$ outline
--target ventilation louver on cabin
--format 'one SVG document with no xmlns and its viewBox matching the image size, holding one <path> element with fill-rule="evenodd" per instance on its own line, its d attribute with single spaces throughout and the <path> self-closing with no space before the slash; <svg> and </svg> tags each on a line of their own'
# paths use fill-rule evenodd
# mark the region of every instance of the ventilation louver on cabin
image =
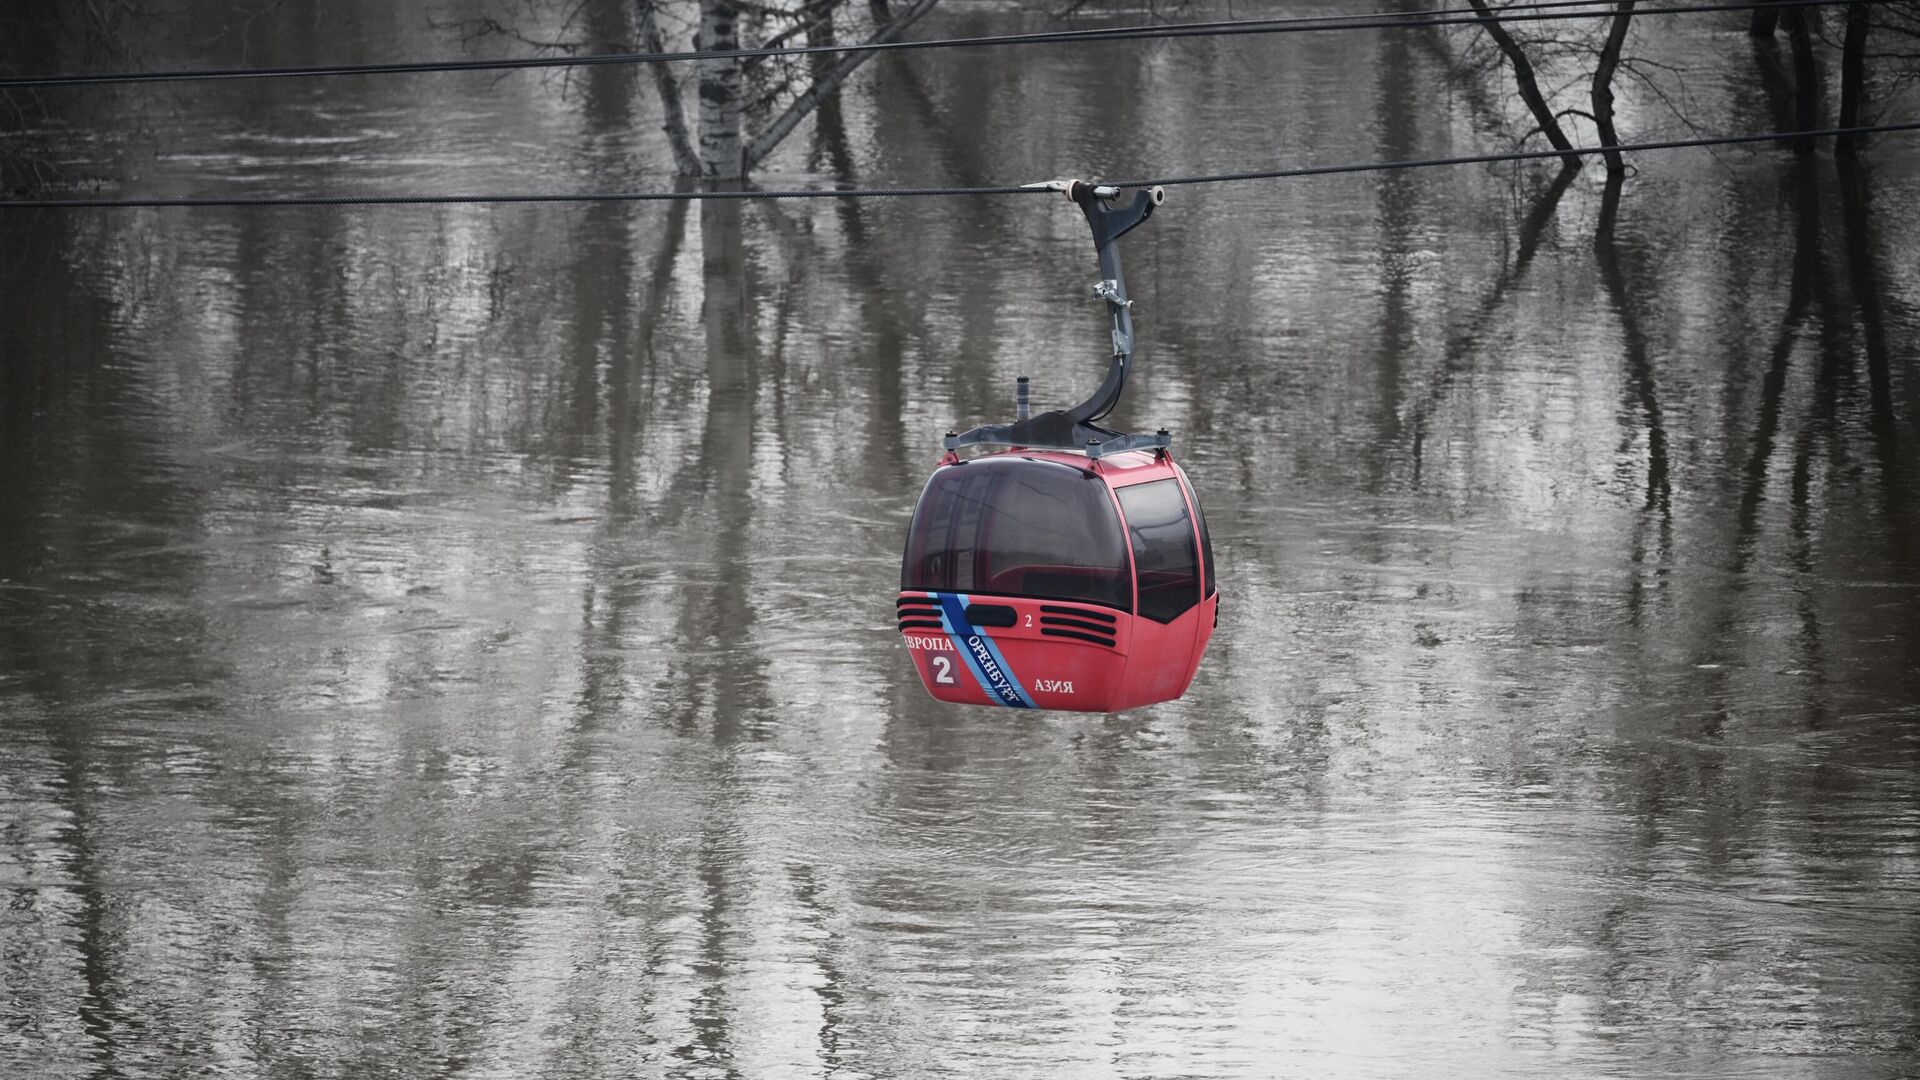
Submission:
<svg viewBox="0 0 1920 1080">
<path fill-rule="evenodd" d="M 925 598 L 913 597 L 896 600 L 897 615 L 901 632 L 911 629 L 945 630 L 940 611 L 935 602 Z"/>
<path fill-rule="evenodd" d="M 1087 609 L 1041 605 L 1041 635 L 1079 640 L 1116 648 L 1115 616 Z"/>
</svg>

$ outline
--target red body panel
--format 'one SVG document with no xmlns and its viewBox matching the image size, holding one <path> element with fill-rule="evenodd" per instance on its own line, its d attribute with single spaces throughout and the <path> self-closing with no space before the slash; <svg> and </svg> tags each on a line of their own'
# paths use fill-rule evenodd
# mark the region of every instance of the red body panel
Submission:
<svg viewBox="0 0 1920 1080">
<path fill-rule="evenodd" d="M 1006 605 L 1016 610 L 1015 626 L 974 628 L 991 639 L 1008 672 L 1036 707 L 1088 711 L 1117 710 L 1126 670 L 1130 615 L 1092 606 L 1026 598 L 974 594 L 964 597 L 968 603 Z M 966 636 L 925 628 L 905 631 L 909 649 L 927 691 L 940 700 L 963 704 L 996 705 L 1002 703 L 985 688 L 966 654 Z M 1113 646 L 1043 634 L 1041 620 L 1051 614 L 1075 609 L 1115 617 L 1115 642 Z M 903 592 L 900 598 L 910 601 L 931 596 L 927 593 Z"/>
<path fill-rule="evenodd" d="M 924 687 L 938 700 L 961 704 L 1113 712 L 1178 698 L 1191 683 L 1215 626 L 1218 598 L 1214 582 L 1202 580 L 1200 601 L 1166 623 L 1099 604 L 982 591 L 954 592 L 908 589 L 899 593 L 897 605 L 904 640 Z M 1089 469 L 1105 483 L 1111 497 L 1113 489 L 1180 476 L 1170 457 L 1138 451 L 1097 460 L 1066 453 L 1016 450 L 1007 453 Z M 1012 609 L 1012 626 L 978 623 L 967 612 L 987 612 L 1004 622 L 1006 609 Z M 1019 579 L 980 578 L 986 588 L 1019 589 Z M 1056 577 L 1063 568 L 1048 567 L 1045 572 Z M 1189 512 L 1197 523 L 1198 507 L 1189 505 Z M 1196 524 L 1195 551 L 1202 547 Z"/>
</svg>

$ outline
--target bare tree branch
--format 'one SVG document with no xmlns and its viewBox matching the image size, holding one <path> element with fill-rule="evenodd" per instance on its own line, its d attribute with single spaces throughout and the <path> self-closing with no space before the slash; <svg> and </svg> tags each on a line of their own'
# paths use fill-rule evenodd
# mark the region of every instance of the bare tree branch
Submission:
<svg viewBox="0 0 1920 1080">
<path fill-rule="evenodd" d="M 829 95 L 834 94 L 850 75 L 876 53 L 860 52 L 848 55 L 819 78 L 787 108 L 785 112 L 758 136 L 751 140 L 743 153 L 745 166 L 748 170 L 765 158 L 787 135 Z M 933 9 L 940 0 L 916 0 L 912 7 L 879 29 L 867 40 L 866 44 L 877 44 L 892 40 Z"/>
<path fill-rule="evenodd" d="M 1663 103 L 1681 125 L 1696 136 L 1705 136 L 1711 133 L 1692 120 L 1680 102 L 1676 101 L 1659 82 L 1640 69 L 1643 65 L 1670 71 L 1679 83 L 1682 99 L 1692 100 L 1678 69 L 1641 58 L 1624 58 L 1620 60 L 1619 69 L 1632 76 L 1651 93 Z"/>
<path fill-rule="evenodd" d="M 1539 91 L 1532 66 L 1525 53 L 1490 10 L 1486 0 L 1469 0 L 1488 35 L 1493 39 L 1514 69 L 1516 83 L 1523 99 L 1533 114 L 1538 125 L 1555 149 L 1563 152 L 1562 161 L 1567 168 L 1579 168 L 1582 162 L 1579 155 L 1571 153 L 1572 145 Z"/>
</svg>

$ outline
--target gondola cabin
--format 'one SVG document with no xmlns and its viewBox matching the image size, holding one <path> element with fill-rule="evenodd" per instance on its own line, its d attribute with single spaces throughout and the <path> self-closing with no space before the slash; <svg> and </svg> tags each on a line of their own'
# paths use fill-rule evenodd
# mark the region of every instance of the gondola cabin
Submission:
<svg viewBox="0 0 1920 1080">
<path fill-rule="evenodd" d="M 897 608 L 899 626 L 925 688 L 939 700 L 966 704 L 1088 711 L 1117 711 L 1177 698 L 1188 688 L 1216 624 L 1218 599 L 1209 536 L 1188 479 L 1163 448 L 1093 457 L 1070 451 L 1013 450 L 963 461 L 950 454 L 927 483 L 909 527 Z"/>
<path fill-rule="evenodd" d="M 1169 455 L 1170 433 L 1128 434 L 1100 426 L 1121 397 L 1132 357 L 1132 301 L 1127 294 L 1116 241 L 1148 218 L 1165 197 L 1158 186 L 1137 190 L 1130 201 L 1119 202 L 1120 188 L 1060 179 L 1035 186 L 1064 193 L 1086 216 L 1102 275 L 1091 291 L 1106 307 L 1113 350 L 1105 379 L 1089 398 L 1069 408 L 1031 414 L 1028 378 L 1016 381 L 1016 421 L 947 433 L 946 454 L 923 490 L 909 526 L 896 611 L 900 630 L 924 686 L 939 700 L 965 704 L 1087 711 L 1118 711 L 1181 697 L 1189 686 L 1216 624 L 1218 598 L 1210 543 L 1201 510 L 1186 476 Z M 963 460 L 957 452 L 966 446 L 1010 448 Z"/>
</svg>

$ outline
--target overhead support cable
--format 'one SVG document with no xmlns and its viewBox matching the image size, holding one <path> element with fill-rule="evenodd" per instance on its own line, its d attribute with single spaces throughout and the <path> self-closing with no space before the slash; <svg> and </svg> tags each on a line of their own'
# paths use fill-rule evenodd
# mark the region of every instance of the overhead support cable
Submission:
<svg viewBox="0 0 1920 1080">
<path fill-rule="evenodd" d="M 1920 131 L 1920 120 L 1871 126 L 1651 141 L 1512 152 L 1351 164 L 1343 164 L 1141 180 L 1103 181 L 1122 188 L 1239 182 L 1268 179 L 1297 178 L 1396 170 L 1527 161 L 1574 156 L 1587 156 L 1733 145 L 1845 135 L 1861 135 Z"/>
<path fill-rule="evenodd" d="M 348 206 L 641 202 L 664 201 L 941 197 L 1041 194 L 1048 189 L 1027 185 L 819 189 L 544 193 L 357 195 L 325 196 L 227 196 L 172 198 L 47 198 L 0 200 L 0 209 L 63 209 Z M 1920 120 L 1879 125 L 1626 143 L 1610 146 L 1577 146 L 1568 148 L 1313 166 L 1100 182 L 1107 187 L 1136 188 L 1242 182 L 1539 160 L 1573 155 L 1588 156 L 1614 152 L 1629 153 L 1748 144 L 1803 138 L 1897 133 L 1920 131 Z"/>
<path fill-rule="evenodd" d="M 76 86 L 495 71 L 688 62 L 729 58 L 736 60 L 805 55 L 1119 41 L 1462 26 L 1496 22 L 1564 21 L 1611 16 L 1612 0 L 1545 0 L 1494 9 L 1490 18 L 1469 8 L 1183 23 L 938 39 L 787 46 L 733 50 L 707 50 L 260 68 L 235 68 L 0 77 L 0 89 L 42 89 Z M 1636 18 L 1704 13 L 1749 11 L 1778 6 L 1778 0 L 1732 0 L 1636 10 Z M 1800 0 L 1801 8 L 1867 4 L 1879 6 L 1904 0 Z"/>
</svg>

